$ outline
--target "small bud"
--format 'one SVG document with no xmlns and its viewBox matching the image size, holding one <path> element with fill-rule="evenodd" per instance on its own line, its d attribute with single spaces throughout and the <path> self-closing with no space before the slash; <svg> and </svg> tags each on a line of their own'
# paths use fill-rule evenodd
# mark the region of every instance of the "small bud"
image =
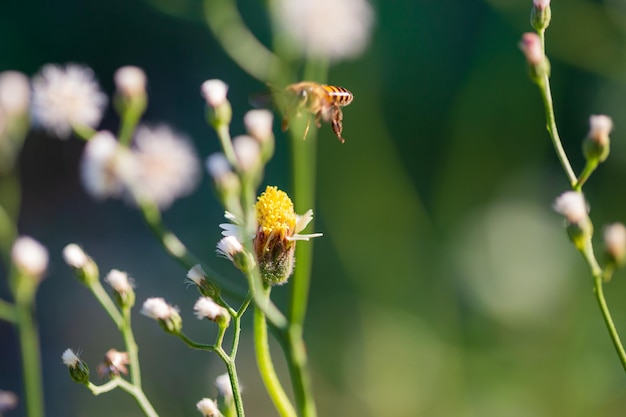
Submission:
<svg viewBox="0 0 626 417">
<path fill-rule="evenodd" d="M 605 253 L 607 260 L 607 262 L 616 266 L 623 266 L 626 260 L 626 227 L 620 223 L 615 223 L 606 226 L 604 229 L 604 236 Z"/>
<path fill-rule="evenodd" d="M 233 139 L 233 146 L 237 161 L 237 168 L 244 173 L 255 173 L 260 169 L 261 163 L 261 148 L 259 143 L 252 137 L 244 135 L 240 135 Z"/>
<path fill-rule="evenodd" d="M 115 298 L 118 305 L 122 308 L 129 308 L 133 306 L 135 302 L 135 295 L 132 283 L 127 273 L 114 269 L 109 272 L 105 279 L 105 281 L 112 287 L 115 292 Z"/>
<path fill-rule="evenodd" d="M 70 349 L 66 349 L 62 355 L 62 359 L 63 363 L 67 366 L 71 377 L 74 382 L 84 384 L 89 384 L 90 373 L 87 365 L 84 361 L 80 360 L 79 356 L 75 352 Z"/>
<path fill-rule="evenodd" d="M 117 70 L 114 76 L 115 85 L 118 93 L 124 97 L 131 98 L 144 97 L 146 93 L 146 74 L 141 68 L 133 66 L 124 66 Z"/>
<path fill-rule="evenodd" d="M 258 141 L 261 146 L 261 155 L 264 163 L 268 161 L 273 156 L 274 150 L 274 138 L 272 130 L 273 120 L 273 114 L 267 110 L 252 110 L 247 112 L 244 118 L 244 122 L 248 134 Z"/>
<path fill-rule="evenodd" d="M 12 392 L 8 391 L 0 390 L 0 416 L 7 411 L 11 410 L 17 407 L 18 402 L 18 398 L 16 394 Z"/>
<path fill-rule="evenodd" d="M 201 320 L 206 318 L 217 323 L 222 327 L 227 327 L 230 322 L 230 314 L 225 308 L 219 305 L 212 299 L 208 297 L 200 297 L 194 305 L 194 309 L 196 317 Z"/>
<path fill-rule="evenodd" d="M 526 58 L 528 65 L 531 79 L 536 83 L 542 83 L 544 78 L 549 76 L 550 70 L 549 63 L 545 55 L 540 37 L 535 33 L 525 33 L 523 36 L 519 46 Z"/>
<path fill-rule="evenodd" d="M 538 32 L 542 32 L 550 25 L 551 15 L 550 0 L 533 0 L 533 7 L 531 11 L 531 19 L 530 17 L 531 26 Z"/>
<path fill-rule="evenodd" d="M 75 244 L 68 244 L 63 250 L 63 256 L 65 261 L 74 271 L 78 279 L 84 284 L 88 286 L 99 280 L 99 272 L 97 264 L 93 260 L 93 259 L 86 254 L 81 247 Z"/>
<path fill-rule="evenodd" d="M 586 242 L 590 240 L 593 233 L 593 226 L 588 216 L 588 207 L 582 194 L 574 191 L 570 191 L 562 194 L 555 200 L 553 207 L 556 212 L 563 215 L 566 219 L 568 235 L 574 244 L 579 250 L 583 250 Z"/>
<path fill-rule="evenodd" d="M 207 297 L 218 298 L 221 292 L 219 287 L 211 281 L 208 277 L 206 273 L 202 268 L 200 264 L 197 264 L 188 271 L 187 276 L 188 280 L 195 285 L 196 285 L 201 294 Z"/>
<path fill-rule="evenodd" d="M 5 71 L 0 74 L 0 111 L 10 118 L 15 117 L 20 117 L 26 115 L 28 111 L 30 102 L 30 86 L 28 78 L 22 73 L 14 71 Z"/>
<path fill-rule="evenodd" d="M 204 82 L 201 87 L 202 94 L 208 105 L 208 118 L 210 123 L 215 127 L 222 125 L 229 125 L 232 118 L 232 109 L 230 103 L 227 99 L 228 85 L 221 81 L 222 80 L 212 79 Z"/>
<path fill-rule="evenodd" d="M 163 298 L 149 298 L 144 303 L 140 312 L 142 314 L 150 318 L 157 320 L 164 330 L 169 334 L 178 335 L 182 329 L 182 319 L 178 313 L 177 309 L 167 304 Z"/>
<path fill-rule="evenodd" d="M 212 400 L 208 398 L 204 398 L 196 404 L 197 408 L 204 417 L 221 417 L 222 415 L 218 409 L 216 403 Z"/>
<path fill-rule="evenodd" d="M 253 256 L 246 252 L 236 236 L 226 236 L 219 241 L 217 245 L 216 252 L 219 255 L 228 259 L 240 270 L 244 272 L 250 271 L 255 266 L 255 262 Z"/>
<path fill-rule="evenodd" d="M 583 151 L 585 156 L 588 161 L 594 161 L 598 163 L 604 162 L 608 157 L 610 150 L 610 140 L 609 135 L 611 132 L 613 127 L 613 123 L 611 118 L 605 115 L 592 115 L 589 122 L 590 126 L 589 132 L 583 143 Z"/>
<path fill-rule="evenodd" d="M 241 213 L 242 211 L 239 197 L 241 188 L 241 183 L 237 174 L 232 169 L 229 163 L 223 153 L 218 152 L 210 155 L 206 161 L 206 169 L 213 179 L 215 188 L 219 198 L 222 203 L 227 210 L 232 212 Z"/>
<path fill-rule="evenodd" d="M 11 251 L 11 255 L 13 263 L 19 272 L 30 277 L 35 278 L 40 281 L 48 266 L 48 252 L 46 248 L 38 242 L 30 237 L 22 236 L 17 239 L 14 243 Z"/>
<path fill-rule="evenodd" d="M 100 378 L 111 378 L 120 376 L 120 374 L 126 375 L 128 372 L 127 365 L 131 363 L 127 352 L 121 352 L 111 348 L 105 355 L 103 362 L 100 363 L 97 368 L 98 374 Z"/>
</svg>

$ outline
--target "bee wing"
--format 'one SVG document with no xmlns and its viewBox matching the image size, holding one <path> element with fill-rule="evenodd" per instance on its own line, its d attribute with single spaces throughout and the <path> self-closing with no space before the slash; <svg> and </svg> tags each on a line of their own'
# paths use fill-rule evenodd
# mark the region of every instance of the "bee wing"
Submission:
<svg viewBox="0 0 626 417">
<path fill-rule="evenodd" d="M 257 108 L 271 108 L 278 107 L 276 99 L 276 93 L 270 90 L 261 92 L 250 95 L 249 99 L 249 103 L 252 107 Z"/>
</svg>

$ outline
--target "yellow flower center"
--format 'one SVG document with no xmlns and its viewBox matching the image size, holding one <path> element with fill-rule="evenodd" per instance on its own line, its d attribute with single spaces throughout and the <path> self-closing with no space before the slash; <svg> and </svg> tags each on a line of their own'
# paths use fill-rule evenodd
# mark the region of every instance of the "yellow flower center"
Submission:
<svg viewBox="0 0 626 417">
<path fill-rule="evenodd" d="M 259 230 L 267 235 L 279 233 L 282 238 L 293 235 L 296 223 L 296 216 L 292 202 L 288 195 L 274 186 L 267 186 L 266 190 L 259 196 L 256 205 L 256 211 Z"/>
</svg>

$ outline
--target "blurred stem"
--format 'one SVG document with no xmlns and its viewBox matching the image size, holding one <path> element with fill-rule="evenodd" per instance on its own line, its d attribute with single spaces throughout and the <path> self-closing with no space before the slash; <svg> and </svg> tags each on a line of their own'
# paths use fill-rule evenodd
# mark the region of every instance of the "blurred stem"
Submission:
<svg viewBox="0 0 626 417">
<path fill-rule="evenodd" d="M 219 288 L 229 295 L 239 300 L 243 300 L 245 296 L 240 289 L 235 286 L 228 280 L 219 276 L 216 272 L 206 265 L 201 263 L 186 247 L 174 233 L 166 229 L 162 221 L 160 210 L 154 204 L 143 202 L 139 206 L 145 221 L 151 231 L 165 249 L 169 255 L 173 258 L 184 268 L 188 270 L 197 264 L 201 264 L 204 271 L 207 275 L 207 279 L 212 283 L 219 282 Z"/>
<path fill-rule="evenodd" d="M 21 194 L 21 189 L 17 175 L 11 173 L 4 175 L 0 175 L 0 255 L 7 269 L 11 263 L 10 258 L 10 252 L 14 241 L 18 234 L 16 225 L 20 208 Z"/>
<path fill-rule="evenodd" d="M 220 43 L 225 51 L 239 66 L 253 77 L 262 82 L 268 82 L 269 80 L 282 79 L 287 70 L 276 55 L 262 44 L 247 27 L 240 16 L 235 0 L 204 0 L 204 12 L 206 21 L 215 37 Z"/>
<path fill-rule="evenodd" d="M 75 135 L 79 137 L 81 139 L 85 141 L 89 141 L 97 132 L 97 131 L 89 126 L 81 124 L 77 124 L 72 126 Z"/>
<path fill-rule="evenodd" d="M 131 142 L 133 134 L 147 106 L 147 99 L 146 95 L 141 95 L 139 96 L 130 98 L 118 97 L 119 103 L 121 110 L 120 114 L 121 122 L 118 135 L 120 144 L 127 147 Z"/>
<path fill-rule="evenodd" d="M 92 292 L 97 299 L 114 322 L 116 326 L 120 331 L 124 331 L 125 320 L 113 301 L 105 290 L 102 286 L 99 280 L 88 283 L 89 287 Z"/>
<path fill-rule="evenodd" d="M 302 337 L 302 328 L 298 326 L 292 326 L 286 331 L 279 331 L 279 337 L 286 355 L 292 381 L 292 385 L 298 408 L 302 417 L 316 417 L 317 413 L 313 393 L 311 379 L 309 374 L 308 367 L 305 343 Z"/>
<path fill-rule="evenodd" d="M 132 384 L 141 389 L 142 384 L 140 366 L 138 354 L 138 347 L 133 334 L 131 322 L 131 308 L 129 307 L 123 309 L 123 319 L 124 317 L 122 332 L 123 337 L 129 357 L 130 365 L 130 376 Z"/>
<path fill-rule="evenodd" d="M 20 296 L 16 297 L 15 311 L 16 315 L 16 324 L 18 329 L 20 346 L 21 351 L 27 413 L 28 417 L 43 417 L 44 413 L 43 406 L 43 393 L 41 363 L 40 353 L 39 349 L 40 343 L 34 316 L 34 307 L 35 291 L 34 287 L 32 292 L 26 296 L 22 297 Z M 19 279 L 31 279 L 28 277 L 22 277 Z"/>
<path fill-rule="evenodd" d="M 15 306 L 8 302 L 0 299 L 0 319 L 4 320 L 8 322 L 15 323 L 17 322 L 17 312 Z"/>
<path fill-rule="evenodd" d="M 583 186 L 593 172 L 594 172 L 598 165 L 598 159 L 592 160 L 587 162 L 584 169 L 573 188 L 576 192 L 581 192 Z"/>
<path fill-rule="evenodd" d="M 274 367 L 269 348 L 267 325 L 263 312 L 257 307 L 255 307 L 254 314 L 254 340 L 257 363 L 262 378 L 267 391 L 281 417 L 297 417 L 295 410 L 281 384 Z M 265 288 L 262 292 L 262 297 L 269 299 L 271 288 Z"/>
<path fill-rule="evenodd" d="M 237 166 L 237 159 L 234 150 L 229 130 L 229 125 L 223 123 L 219 123 L 215 128 L 215 130 L 219 139 L 225 156 L 229 162 L 233 166 Z"/>
<path fill-rule="evenodd" d="M 159 417 L 157 413 L 141 388 L 132 384 L 120 377 L 116 377 L 104 385 L 98 386 L 90 382 L 89 382 L 87 386 L 94 395 L 98 395 L 109 392 L 118 387 L 130 394 L 136 401 L 146 416 L 151 417 Z"/>
<path fill-rule="evenodd" d="M 551 139 L 558 158 L 566 174 L 571 187 L 575 189 L 578 181 L 565 152 L 559 135 L 556 123 L 551 93 L 549 77 L 546 75 L 540 83 L 538 83 L 544 104 L 547 127 Z"/>
<path fill-rule="evenodd" d="M 178 337 L 189 347 L 193 349 L 208 351 L 213 351 L 217 348 L 215 345 L 210 345 L 198 343 L 194 341 L 189 338 L 183 333 L 182 332 L 177 334 Z"/>
</svg>

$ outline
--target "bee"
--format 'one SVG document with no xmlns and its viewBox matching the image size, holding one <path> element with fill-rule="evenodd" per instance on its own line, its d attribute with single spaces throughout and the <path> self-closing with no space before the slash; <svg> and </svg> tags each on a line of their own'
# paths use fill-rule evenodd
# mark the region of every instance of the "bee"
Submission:
<svg viewBox="0 0 626 417">
<path fill-rule="evenodd" d="M 342 137 L 343 123 L 342 125 L 343 113 L 341 108 L 351 103 L 353 99 L 353 95 L 348 89 L 341 87 L 321 84 L 309 81 L 304 81 L 288 85 L 283 91 L 275 92 L 275 97 L 283 114 L 282 127 L 283 131 L 287 130 L 289 126 L 289 120 L 303 112 L 308 113 L 307 118 L 307 122 L 304 133 L 303 138 L 306 138 L 310 125 L 310 119 L 309 115 L 314 115 L 316 126 L 320 129 L 322 120 L 331 123 L 332 130 L 340 142 L 344 143 L 345 139 Z"/>
</svg>

